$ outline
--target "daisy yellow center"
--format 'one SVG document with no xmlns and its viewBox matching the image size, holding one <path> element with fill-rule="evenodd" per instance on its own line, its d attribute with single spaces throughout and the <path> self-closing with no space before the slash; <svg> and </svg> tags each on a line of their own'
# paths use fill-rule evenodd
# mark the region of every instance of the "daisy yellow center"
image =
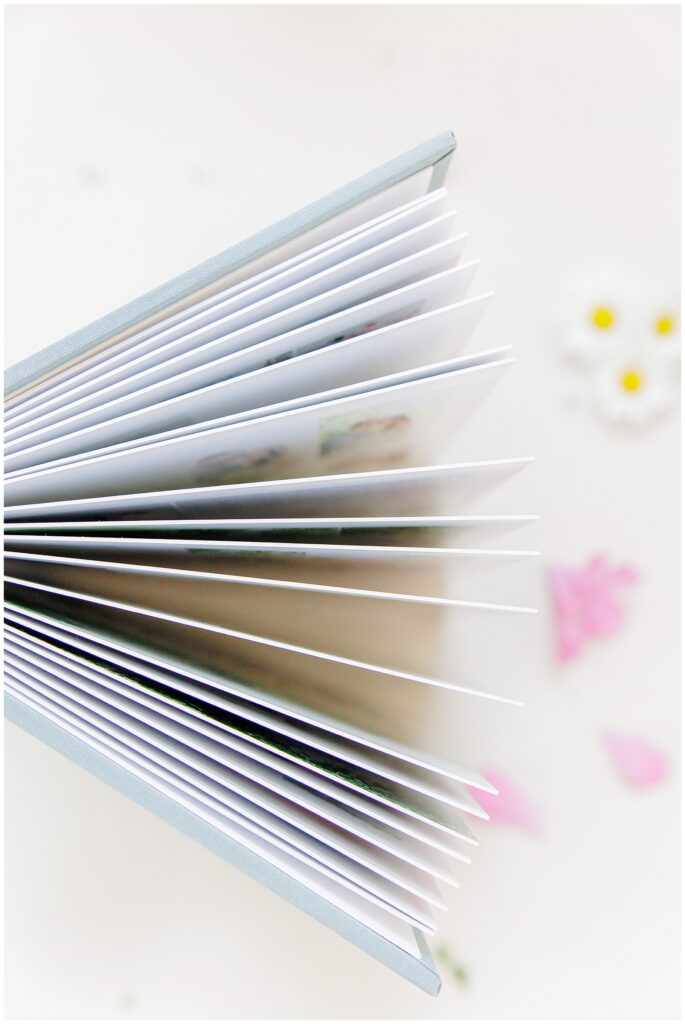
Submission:
<svg viewBox="0 0 685 1024">
<path fill-rule="evenodd" d="M 632 369 L 628 369 L 621 374 L 621 385 L 626 392 L 633 393 L 639 391 L 643 385 L 643 379 L 642 375 L 638 370 Z"/>
<path fill-rule="evenodd" d="M 592 310 L 591 319 L 594 326 L 601 330 L 606 330 L 612 327 L 615 320 L 615 316 L 612 310 L 605 306 L 600 306 Z"/>
<path fill-rule="evenodd" d="M 671 334 L 674 328 L 674 321 L 672 317 L 666 315 L 656 319 L 655 326 L 656 333 L 663 336 Z"/>
</svg>

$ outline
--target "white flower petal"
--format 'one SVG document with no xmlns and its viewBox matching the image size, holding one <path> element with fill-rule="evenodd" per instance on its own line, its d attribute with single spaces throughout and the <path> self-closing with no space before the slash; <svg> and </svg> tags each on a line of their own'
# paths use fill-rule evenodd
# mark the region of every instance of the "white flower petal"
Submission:
<svg viewBox="0 0 685 1024">
<path fill-rule="evenodd" d="M 604 271 L 583 282 L 579 282 L 569 290 L 565 307 L 560 318 L 562 348 L 567 355 L 578 363 L 590 368 L 615 356 L 618 350 L 631 339 L 630 326 L 634 321 L 635 301 L 635 290 L 613 273 Z"/>
<path fill-rule="evenodd" d="M 595 396 L 600 411 L 609 419 L 617 423 L 636 424 L 645 422 L 664 412 L 674 401 L 675 389 L 664 368 L 663 362 L 646 351 L 640 352 L 633 351 L 620 359 L 614 360 L 597 370 L 595 385 Z"/>
</svg>

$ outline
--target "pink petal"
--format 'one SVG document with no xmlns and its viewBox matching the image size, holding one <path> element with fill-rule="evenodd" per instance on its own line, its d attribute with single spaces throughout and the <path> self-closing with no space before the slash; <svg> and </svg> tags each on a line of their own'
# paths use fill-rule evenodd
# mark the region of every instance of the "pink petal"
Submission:
<svg viewBox="0 0 685 1024">
<path fill-rule="evenodd" d="M 498 791 L 498 795 L 483 792 L 479 790 L 472 790 L 473 794 L 482 808 L 489 814 L 491 822 L 520 828 L 535 833 L 540 833 L 543 829 L 544 817 L 540 809 L 530 802 L 526 796 L 504 775 L 495 771 L 487 771 L 482 774 Z"/>
<path fill-rule="evenodd" d="M 623 779 L 630 784 L 638 786 L 654 784 L 662 780 L 668 772 L 668 759 L 664 754 L 646 742 L 636 737 L 623 735 L 615 733 L 604 733 L 604 740 Z"/>
<path fill-rule="evenodd" d="M 588 638 L 608 636 L 619 631 L 623 624 L 624 616 L 619 596 L 625 586 L 635 584 L 638 576 L 630 566 L 611 567 L 604 555 L 598 554 L 592 557 L 585 566 L 577 571 L 560 566 L 551 567 L 549 575 L 550 587 L 556 619 L 556 648 L 558 660 L 565 662 L 578 656 Z"/>
<path fill-rule="evenodd" d="M 557 608 L 564 612 L 572 612 L 576 603 L 574 574 L 560 567 L 553 567 L 550 571 L 550 584 L 555 602 Z"/>
<path fill-rule="evenodd" d="M 565 662 L 573 659 L 579 654 L 582 648 L 582 636 L 576 625 L 573 622 L 565 621 L 559 623 L 557 634 L 557 654 L 560 661 Z"/>
<path fill-rule="evenodd" d="M 584 604 L 579 610 L 579 616 L 587 634 L 595 636 L 606 636 L 618 631 L 623 621 L 623 613 L 618 603 L 603 593 L 588 594 Z"/>
<path fill-rule="evenodd" d="M 613 572 L 613 577 L 615 582 L 623 586 L 628 585 L 633 585 L 637 583 L 639 578 L 636 570 L 629 566 L 617 567 Z"/>
<path fill-rule="evenodd" d="M 586 576 L 599 580 L 606 579 L 609 574 L 610 576 L 611 570 L 606 559 L 602 554 L 598 553 L 591 557 L 584 572 Z"/>
</svg>

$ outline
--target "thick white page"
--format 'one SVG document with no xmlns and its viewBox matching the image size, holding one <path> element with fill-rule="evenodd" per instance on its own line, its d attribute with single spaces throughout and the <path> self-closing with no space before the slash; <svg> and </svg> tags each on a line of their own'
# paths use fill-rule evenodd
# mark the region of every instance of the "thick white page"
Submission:
<svg viewBox="0 0 685 1024">
<path fill-rule="evenodd" d="M 241 815 L 212 812 L 192 796 L 180 796 L 176 790 L 163 785 L 149 772 L 140 778 L 164 792 L 213 825 L 309 888 L 418 958 L 418 948 L 411 930 L 394 920 L 392 916 L 369 903 L 365 898 L 346 889 L 340 880 L 322 876 L 320 868 L 297 849 L 274 837 Z M 44 713 L 86 742 L 97 747 L 83 730 L 74 727 L 46 711 L 39 701 L 30 697 L 23 686 L 16 684 L 9 688 L 11 692 L 29 705 Z M 134 770 L 134 762 L 124 759 L 118 754 L 112 758 L 130 770 Z"/>
<path fill-rule="evenodd" d="M 488 560 L 518 560 L 539 555 L 538 551 L 515 549 L 448 548 L 441 547 L 362 544 L 307 543 L 300 541 L 241 541 L 209 539 L 198 540 L 175 537 L 151 538 L 66 535 L 51 532 L 45 536 L 10 534 L 5 537 L 5 549 L 11 551 L 42 549 L 46 553 L 81 552 L 84 557 L 102 558 L 107 552 L 142 557 L 146 555 L 192 553 L 217 555 L 228 554 L 263 559 L 270 555 L 295 559 L 317 559 L 370 562 L 375 561 L 422 560 L 443 565 L 445 559 Z"/>
<path fill-rule="evenodd" d="M 209 389 L 213 394 L 207 395 L 204 389 L 181 399 L 173 399 L 122 417 L 115 421 L 67 434 L 5 459 L 5 481 L 24 479 L 36 472 L 130 451 L 136 448 L 179 440 L 191 436 L 199 438 L 200 434 L 294 411 L 300 411 L 349 398 L 367 396 L 371 402 L 376 394 L 401 385 L 441 377 L 448 373 L 499 363 L 511 356 L 511 348 L 506 346 L 432 364 L 422 364 L 403 371 L 338 387 L 265 406 L 245 408 L 241 411 L 207 420 L 202 417 L 225 408 L 222 396 L 224 385 Z M 99 448 L 101 442 L 118 437 L 129 439 Z M 189 425 L 167 429 L 170 424 L 185 423 Z M 22 463 L 24 468 L 9 469 Z"/>
<path fill-rule="evenodd" d="M 6 538 L 6 557 L 19 553 L 72 558 L 86 565 L 91 562 L 208 573 L 231 580 L 254 578 L 313 588 L 323 587 L 322 593 L 336 593 L 340 586 L 347 592 L 377 593 L 380 600 L 391 600 L 383 595 L 401 595 L 406 602 L 460 609 L 459 601 L 520 607 L 536 582 L 539 551 L 492 548 L 387 547 L 382 544 L 311 544 L 307 546 L 253 542 L 242 548 L 237 541 L 174 538 L 114 538 L 102 534 L 98 537 L 15 535 Z"/>
<path fill-rule="evenodd" d="M 367 816 L 357 813 L 339 802 L 326 799 L 315 792 L 285 776 L 279 775 L 277 791 L 284 797 L 346 831 L 452 886 L 459 886 L 449 864 L 441 854 L 392 827 L 374 821 Z M 24 659 L 30 661 L 32 653 L 43 654 L 57 665 L 61 662 L 88 665 L 83 659 L 58 648 L 51 648 L 47 642 L 22 632 L 20 628 L 6 625 L 5 638 L 27 652 Z M 463 855 L 459 858 L 468 863 L 470 859 Z M 425 893 L 425 898 L 432 902 L 430 895 Z"/>
<path fill-rule="evenodd" d="M 313 789 L 327 798 L 327 806 L 334 809 L 337 804 L 343 813 L 351 809 L 365 828 L 369 820 L 383 828 L 389 828 L 407 838 L 407 843 L 411 845 L 411 855 L 406 858 L 412 862 L 412 856 L 429 857 L 428 864 L 418 864 L 444 881 L 450 882 L 451 872 L 445 870 L 442 855 L 469 864 L 471 859 L 463 852 L 462 843 L 477 844 L 475 839 L 463 820 L 459 821 L 459 832 L 449 834 L 445 831 L 437 830 L 433 822 L 425 823 L 401 811 L 356 794 L 353 790 L 338 786 L 292 762 L 285 762 L 279 766 L 279 773 L 306 796 Z M 40 619 L 19 613 L 11 612 L 12 620 L 23 626 L 28 621 L 30 629 L 37 629 L 41 624 Z M 437 860 L 430 851 L 438 851 Z M 31 616 L 38 614 L 31 610 Z"/>
<path fill-rule="evenodd" d="M 27 650 L 16 644 L 11 644 L 9 664 L 18 672 L 31 674 L 39 691 L 55 700 L 56 704 L 101 728 L 105 734 L 116 735 L 156 763 L 165 764 L 174 774 L 192 781 L 230 807 L 233 793 L 271 815 L 303 831 L 305 836 L 298 845 L 317 859 L 324 859 L 315 847 L 321 843 L 422 900 L 441 909 L 446 909 L 433 876 L 394 856 L 392 850 L 384 851 L 362 838 L 338 829 L 328 818 L 328 804 L 324 799 L 312 796 L 316 810 L 301 805 L 299 791 L 291 785 L 274 783 L 273 777 L 258 765 L 244 773 L 231 769 L 224 771 L 220 785 L 215 780 L 217 773 L 210 760 L 206 760 L 207 773 L 203 774 L 183 761 L 184 754 L 172 745 L 169 754 L 161 743 L 158 747 L 129 733 L 125 736 L 110 721 L 104 708 L 101 715 L 55 690 L 51 683 L 58 677 L 52 667 L 41 658 L 27 659 Z M 342 870 L 346 874 L 364 885 L 364 878 L 354 871 Z M 308 837 L 315 840 L 314 849 L 308 849 Z M 404 908 L 412 912 L 411 899 Z M 98 689 L 94 688 L 93 696 L 98 698 Z M 171 751 L 181 756 L 171 757 Z M 240 767 L 247 759 L 239 760 Z"/>
<path fill-rule="evenodd" d="M 161 719 L 154 713 L 120 696 L 108 692 L 108 700 L 104 702 L 73 683 L 75 675 L 63 669 L 60 676 L 50 673 L 49 686 L 61 695 L 60 699 L 75 701 L 80 706 L 102 715 L 128 732 L 146 739 L 159 749 L 177 752 L 173 755 L 197 768 L 204 773 L 209 763 L 216 763 L 230 770 L 256 772 L 255 764 L 263 766 L 262 779 L 270 778 L 267 767 L 288 774 L 292 765 L 335 784 L 362 793 L 367 797 L 454 832 L 458 831 L 459 810 L 487 820 L 487 815 L 463 788 L 456 787 L 454 800 L 433 797 L 411 788 L 385 780 L 376 779 L 358 769 L 341 767 L 330 768 L 324 761 L 306 760 L 287 749 L 273 749 L 246 735 L 233 735 L 216 730 L 212 739 L 169 718 Z M 27 662 L 24 669 L 40 680 L 47 673 Z"/>
<path fill-rule="evenodd" d="M 434 879 L 361 841 L 340 833 L 335 827 L 257 782 L 229 769 L 224 776 L 223 783 L 213 794 L 225 807 L 247 808 L 250 817 L 277 834 L 287 833 L 291 828 L 302 833 L 292 836 L 298 848 L 352 881 L 375 893 L 400 911 L 411 916 L 413 922 L 430 928 L 432 917 L 424 902 L 442 909 L 444 905 Z M 211 777 L 185 765 L 183 749 L 170 742 L 173 759 L 167 754 L 165 736 L 159 732 L 158 747 L 142 739 L 112 723 L 105 713 L 99 714 L 71 699 L 53 686 L 58 677 L 46 671 L 41 664 L 28 662 L 14 651 L 8 659 L 8 670 L 22 683 L 77 717 L 80 721 L 90 723 L 107 735 L 117 737 L 156 763 L 166 764 L 177 778 L 196 782 L 201 791 L 212 793 Z"/>
<path fill-rule="evenodd" d="M 339 537 L 357 531 L 359 536 L 380 530 L 394 532 L 396 541 L 401 541 L 404 533 L 409 532 L 414 538 L 418 530 L 424 537 L 424 546 L 418 550 L 430 555 L 431 545 L 427 542 L 430 531 L 480 528 L 504 529 L 522 526 L 538 521 L 539 515 L 463 516 L 377 516 L 373 517 L 244 519 L 70 520 L 37 520 L 9 522 L 5 524 L 5 537 L 44 536 L 77 534 L 81 538 L 93 539 L 110 534 L 116 539 L 124 539 L 128 536 L 151 537 L 158 534 L 161 539 L 169 535 L 221 534 L 227 537 L 235 533 L 249 535 L 247 540 L 229 541 L 248 551 L 250 547 L 271 549 L 276 542 L 285 550 L 291 548 L 374 548 L 378 546 L 352 543 L 306 542 L 298 538 L 288 542 L 250 541 L 249 534 L 310 534 L 317 536 Z M 408 545 L 395 544 L 382 547 L 384 551 L 410 556 L 416 549 Z M 435 545 L 432 550 L 448 555 L 459 550 Z"/>
<path fill-rule="evenodd" d="M 56 620 L 34 610 L 19 611 L 17 606 L 8 601 L 6 628 L 19 640 L 43 645 L 55 642 L 68 645 L 72 657 L 91 655 L 114 667 L 118 666 L 185 692 L 193 692 L 191 688 L 209 688 L 231 702 L 232 707 L 248 709 L 250 718 L 263 724 L 287 733 L 294 723 L 298 729 L 311 729 L 350 741 L 454 779 L 455 769 L 451 762 L 397 743 L 312 709 L 231 679 L 226 673 L 212 673 L 153 649 L 130 643 L 83 625 L 76 626 L 62 620 L 59 626 Z"/>
<path fill-rule="evenodd" d="M 348 469 L 352 462 L 431 461 L 450 427 L 465 416 L 513 360 L 505 359 L 392 386 L 372 393 L 342 399 L 155 444 L 52 469 L 34 469 L 30 476 L 7 481 L 4 499 L 9 505 L 43 501 L 48 493 L 53 500 L 102 496 L 147 488 L 206 486 L 243 478 L 258 479 L 324 474 Z"/>
<path fill-rule="evenodd" d="M 270 518 L 266 513 L 287 512 L 288 518 L 302 516 L 368 517 L 379 511 L 378 504 L 392 502 L 393 516 L 402 514 L 415 516 L 447 511 L 446 502 L 459 501 L 462 506 L 534 462 L 532 456 L 477 462 L 328 474 L 312 477 L 297 477 L 220 485 L 109 495 L 98 498 L 80 498 L 6 504 L 5 523 L 43 519 L 129 516 L 141 521 L 162 516 L 169 519 L 192 515 L 197 518 L 232 513 L 237 523 L 247 511 L 259 514 L 259 518 L 248 521 L 263 522 Z"/>
<path fill-rule="evenodd" d="M 6 557 L 21 553 L 78 560 L 78 564 L 137 565 L 143 570 L 160 568 L 175 572 L 207 573 L 233 584 L 249 579 L 270 581 L 305 593 L 376 595 L 381 602 L 403 600 L 410 609 L 414 604 L 430 608 L 457 609 L 485 604 L 501 607 L 526 607 L 539 576 L 537 550 L 417 547 L 387 547 L 378 544 L 344 545 L 311 544 L 307 547 L 253 543 L 244 548 L 238 542 L 209 539 L 113 538 L 102 534 L 98 537 L 54 536 L 6 537 Z"/>
<path fill-rule="evenodd" d="M 497 793 L 496 789 L 480 773 L 466 767 L 453 764 L 447 777 L 349 740 L 327 734 L 322 730 L 287 721 L 282 722 L 268 712 L 258 710 L 189 683 L 173 686 L 176 696 L 154 691 L 114 668 L 80 662 L 66 653 L 61 654 L 36 640 L 25 638 L 22 644 L 32 651 L 32 660 L 42 659 L 47 670 L 81 688 L 83 679 L 99 684 L 95 695 L 109 703 L 115 693 L 126 698 L 126 708 L 138 704 L 178 723 L 216 739 L 225 730 L 229 733 L 251 739 L 248 723 L 254 723 L 289 739 L 427 795 L 453 803 L 455 791 L 454 782 L 461 782 L 484 792 Z M 225 726 L 206 711 L 182 702 L 182 694 L 232 715 L 237 722 L 233 727 Z M 9 651 L 17 640 L 7 640 Z M 230 736 L 221 740 L 231 742 Z"/>
<path fill-rule="evenodd" d="M 253 798 L 238 791 L 215 789 L 211 781 L 195 777 L 179 761 L 176 773 L 160 763 L 166 756 L 161 751 L 150 757 L 137 739 L 124 744 L 121 731 L 117 728 L 109 735 L 105 719 L 89 714 L 81 716 L 71 710 L 73 705 L 69 704 L 69 710 L 63 713 L 63 722 L 73 724 L 98 740 L 101 751 L 110 757 L 112 752 L 125 753 L 136 765 L 143 766 L 154 776 L 169 779 L 169 794 L 190 793 L 201 804 L 211 807 L 220 815 L 230 818 L 236 813 L 297 852 L 296 856 L 307 858 L 324 876 L 332 878 L 389 913 L 430 934 L 436 930 L 430 901 L 413 894 L 325 842 L 317 836 L 311 835 L 268 808 L 262 806 L 254 799 L 253 787 L 243 787 Z M 59 702 L 50 700 L 50 689 L 37 680 L 37 673 L 22 673 L 13 664 L 7 672 L 16 690 L 34 698 L 35 702 L 58 717 Z M 270 803 L 280 810 L 282 805 L 273 797 Z"/>
<path fill-rule="evenodd" d="M 63 422 L 47 431 L 46 439 L 6 457 L 6 476 L 13 477 L 41 463 L 63 464 L 72 452 L 72 461 L 95 454 L 110 454 L 144 444 L 166 440 L 267 415 L 276 414 L 401 383 L 453 369 L 477 365 L 511 353 L 509 346 L 459 357 L 455 354 L 489 299 L 487 295 L 457 303 L 342 341 L 237 375 L 225 366 L 217 368 L 217 382 L 104 422 L 70 432 Z M 273 349 L 273 340 L 264 344 Z"/>
<path fill-rule="evenodd" d="M 147 328 L 135 332 L 97 356 L 88 358 L 64 380 L 12 410 L 7 417 L 6 438 L 14 438 L 31 429 L 31 422 L 45 424 L 45 417 L 63 403 L 70 403 L 87 392 L 113 382 L 133 357 L 141 356 L 200 327 L 207 326 L 220 317 L 265 298 L 286 287 L 361 252 L 438 216 L 443 212 L 447 194 L 443 188 L 432 192 L 326 241 L 309 250 L 247 280 L 227 288 Z"/>
<path fill-rule="evenodd" d="M 333 288 L 321 294 L 316 277 L 298 289 L 308 297 L 294 305 L 283 299 L 283 305 L 269 301 L 277 310 L 270 313 L 268 308 L 251 307 L 167 346 L 164 360 L 138 372 L 138 359 L 128 362 L 124 380 L 77 402 L 64 404 L 57 416 L 57 430 L 62 422 L 71 429 L 78 429 L 152 404 L 203 385 L 202 377 L 215 360 L 250 345 L 327 316 L 343 307 L 348 306 L 455 262 L 460 256 L 466 236 L 439 241 L 449 226 L 441 217 L 440 223 L 416 229 L 401 238 L 423 238 L 430 247 L 411 254 L 408 241 L 403 248 L 395 241 L 376 248 L 384 250 L 383 258 L 371 259 L 367 253 L 322 275 Z M 11 454 L 28 443 L 43 439 L 42 431 L 33 430 L 6 446 L 6 454 Z M 384 257 L 392 252 L 398 259 L 386 266 Z M 184 374 L 193 368 L 198 371 L 192 382 Z M 349 279 L 353 272 L 350 263 L 363 275 Z M 172 357 L 169 353 L 178 349 L 182 351 Z"/>
<path fill-rule="evenodd" d="M 519 704 L 517 700 L 508 696 L 494 694 L 485 690 L 442 679 L 345 656 L 291 642 L 170 613 L 131 603 L 100 597 L 96 595 L 16 577 L 6 574 L 4 578 L 6 583 L 18 587 L 85 602 L 116 611 L 120 611 L 219 635 L 280 651 L 290 652 L 310 658 L 345 666 L 361 671 L 423 684 L 504 703 Z"/>
<path fill-rule="evenodd" d="M 347 259 L 360 254 L 406 231 L 423 225 L 440 214 L 446 198 L 445 190 L 438 190 L 419 202 L 410 204 L 391 215 L 379 219 L 362 229 L 347 233 L 340 239 L 319 247 L 313 255 L 299 259 L 290 266 L 246 287 L 234 287 L 222 298 L 214 297 L 210 305 L 176 322 L 154 332 L 148 340 L 140 339 L 135 343 L 130 337 L 119 352 L 106 355 L 100 361 L 96 373 L 92 371 L 87 382 L 65 391 L 16 418 L 8 427 L 6 440 L 14 440 L 60 419 L 63 408 L 71 408 L 79 400 L 92 405 L 92 396 L 104 389 L 155 363 L 162 356 L 171 342 L 179 341 L 174 350 L 177 354 L 183 350 L 182 337 L 210 326 L 220 319 L 249 306 L 260 320 L 259 306 L 253 305 L 277 294 L 282 296 L 280 303 L 275 296 L 268 307 L 270 313 L 276 312 L 283 302 L 290 306 L 294 295 L 303 293 L 301 288 L 289 293 L 283 291 L 286 287 L 305 282 L 323 269 L 331 273 Z M 429 232 L 429 236 L 440 240 L 438 230 Z M 449 214 L 444 224 L 453 222 Z"/>
<path fill-rule="evenodd" d="M 63 670 L 57 675 L 39 666 L 32 658 L 23 668 L 60 694 L 59 699 L 76 701 L 79 708 L 89 709 L 133 734 L 142 736 L 161 750 L 173 752 L 180 761 L 193 765 L 204 772 L 206 764 L 217 763 L 229 770 L 245 774 L 246 760 L 286 772 L 286 765 L 295 765 L 310 773 L 352 790 L 372 800 L 391 806 L 452 831 L 456 831 L 453 822 L 461 820 L 458 812 L 462 811 L 478 817 L 487 817 L 474 801 L 456 787 L 463 800 L 449 801 L 426 796 L 413 788 L 376 777 L 351 765 L 331 765 L 326 758 L 303 757 L 296 748 L 282 749 L 258 742 L 247 734 L 215 733 L 219 738 L 209 738 L 194 728 L 188 728 L 169 718 L 163 718 L 109 691 L 105 699 L 90 693 L 84 680 L 75 686 L 73 673 Z M 265 770 L 261 775 L 264 781 L 268 774 Z M 256 770 L 252 764 L 250 770 L 254 776 Z"/>
<path fill-rule="evenodd" d="M 535 613 L 536 609 L 527 606 L 505 605 L 429 595 L 366 589 L 341 586 L 298 582 L 290 580 L 203 571 L 190 568 L 166 567 L 157 565 L 75 558 L 64 555 L 36 553 L 15 550 L 7 554 L 10 572 L 18 568 L 11 565 L 12 561 L 20 563 L 30 579 L 34 578 L 27 567 L 66 566 L 80 570 L 82 583 L 86 574 L 98 572 L 108 574 L 122 573 L 146 577 L 162 577 L 174 580 L 177 585 L 183 581 L 202 580 L 208 583 L 224 583 L 238 586 L 271 588 L 277 590 L 314 594 L 353 599 L 367 599 L 381 601 L 406 602 L 450 608 L 465 608 L 485 612 L 521 613 L 526 614 Z M 36 578 L 45 578 L 43 573 Z"/>
<path fill-rule="evenodd" d="M 86 369 L 97 368 L 99 361 L 130 341 L 134 342 L 142 337 L 146 338 L 204 308 L 209 308 L 224 295 L 234 294 L 296 263 L 305 256 L 313 254 L 347 232 L 353 233 L 393 213 L 409 203 L 425 201 L 433 192 L 430 188 L 431 168 L 391 186 L 330 218 L 319 225 L 258 257 L 209 286 L 171 306 L 138 328 L 130 330 L 98 347 L 97 351 L 85 354 L 76 365 L 67 366 L 8 399 L 8 411 L 13 414 L 20 408 L 25 411 L 32 402 L 40 402 L 49 391 L 52 395 L 64 385 L 69 388 L 74 377 Z"/>
<path fill-rule="evenodd" d="M 295 330 L 268 338 L 259 344 L 200 365 L 134 394 L 132 399 L 124 399 L 98 406 L 95 411 L 81 416 L 62 417 L 56 424 L 6 446 L 7 470 L 15 470 L 37 461 L 37 453 L 51 453 L 55 442 L 63 443 L 66 438 L 90 440 L 90 448 L 130 440 L 157 431 L 187 426 L 207 416 L 204 408 L 194 409 L 196 395 L 205 396 L 205 389 L 259 369 L 267 369 L 275 363 L 340 344 L 349 335 L 340 333 L 342 319 L 357 325 L 350 335 L 368 339 L 367 328 L 372 325 L 393 326 L 398 319 L 415 317 L 430 300 L 430 295 L 442 292 L 448 276 L 439 275 L 379 298 L 392 311 L 377 321 L 368 321 L 368 309 L 358 306 L 329 318 L 308 323 Z M 464 293 L 473 277 L 476 264 L 468 264 L 454 269 L 452 299 Z M 224 392 L 215 388 L 206 395 L 217 411 L 222 412 L 226 408 L 220 400 Z"/>
</svg>

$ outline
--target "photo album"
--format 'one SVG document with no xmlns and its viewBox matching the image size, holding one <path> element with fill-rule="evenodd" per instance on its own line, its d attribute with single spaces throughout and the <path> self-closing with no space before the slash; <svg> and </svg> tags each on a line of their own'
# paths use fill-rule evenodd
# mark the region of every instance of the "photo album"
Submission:
<svg viewBox="0 0 685 1024">
<path fill-rule="evenodd" d="M 446 459 L 443 452 L 514 362 L 508 345 L 479 350 L 476 330 L 492 296 L 477 290 L 478 260 L 468 253 L 466 232 L 444 185 L 455 138 L 449 132 L 428 141 L 12 367 L 5 374 L 5 717 L 432 994 L 441 986 L 428 943 L 477 850 L 477 821 L 488 817 L 478 798 L 497 794 L 468 751 L 432 749 L 425 707 L 438 692 L 456 718 L 482 702 L 520 705 L 506 672 L 492 675 L 499 638 L 524 628 L 536 609 L 496 591 L 499 575 L 537 555 L 518 539 L 537 517 L 520 508 L 488 505 L 492 493 L 533 461 L 528 453 Z M 475 656 L 445 658 L 446 621 L 452 633 L 471 638 Z"/>
</svg>

